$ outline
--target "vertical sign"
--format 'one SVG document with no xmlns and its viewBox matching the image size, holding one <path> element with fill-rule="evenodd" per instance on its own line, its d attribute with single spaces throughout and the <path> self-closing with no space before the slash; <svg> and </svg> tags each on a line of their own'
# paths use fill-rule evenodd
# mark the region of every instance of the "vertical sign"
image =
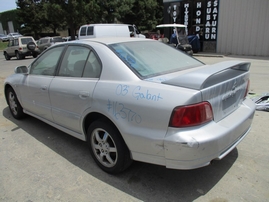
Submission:
<svg viewBox="0 0 269 202">
<path fill-rule="evenodd" d="M 219 0 L 173 0 L 176 2 L 169 3 L 172 1 L 164 1 L 164 5 L 167 9 L 164 15 L 164 23 L 175 23 L 184 24 L 188 27 L 189 35 L 195 35 L 199 36 L 201 47 L 200 51 L 212 52 L 216 52 L 217 35 L 218 17 L 218 12 Z"/>
<path fill-rule="evenodd" d="M 180 3 L 171 3 L 171 5 L 169 6 L 167 11 L 170 15 L 172 19 L 172 23 L 177 23 L 179 14 Z"/>
<path fill-rule="evenodd" d="M 205 24 L 204 36 L 204 40 L 207 41 L 216 41 L 217 37 L 217 29 L 218 11 L 218 0 L 213 0 L 215 1 L 209 0 L 208 0 L 206 4 Z"/>
<path fill-rule="evenodd" d="M 184 26 L 185 24 L 188 28 L 189 26 L 189 19 L 190 7 L 190 3 L 184 3 L 183 6 L 183 10 L 184 8 L 183 13 L 184 13 L 183 16 L 184 14 L 183 20 L 184 18 Z"/>
<path fill-rule="evenodd" d="M 203 15 L 204 17 L 203 13 L 204 13 L 203 9 L 203 5 L 202 1 L 197 1 L 196 3 L 195 1 L 194 10 L 194 26 L 195 32 L 192 34 L 197 34 L 202 35 L 203 31 Z"/>
</svg>

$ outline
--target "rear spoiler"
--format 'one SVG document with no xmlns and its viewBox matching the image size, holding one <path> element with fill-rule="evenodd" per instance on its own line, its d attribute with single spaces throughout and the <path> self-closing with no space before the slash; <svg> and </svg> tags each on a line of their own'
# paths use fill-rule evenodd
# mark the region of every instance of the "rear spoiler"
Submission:
<svg viewBox="0 0 269 202">
<path fill-rule="evenodd" d="M 189 72 L 168 80 L 161 82 L 164 84 L 188 88 L 196 90 L 201 90 L 208 87 L 221 82 L 232 78 L 249 71 L 250 66 L 250 62 L 234 61 L 225 61 L 227 62 L 222 62 L 211 65 L 207 65 L 200 69 Z"/>
</svg>

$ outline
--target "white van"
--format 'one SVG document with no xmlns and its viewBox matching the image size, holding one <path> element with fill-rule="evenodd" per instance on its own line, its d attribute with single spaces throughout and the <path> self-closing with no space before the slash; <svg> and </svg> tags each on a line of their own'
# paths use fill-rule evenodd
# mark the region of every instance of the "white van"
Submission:
<svg viewBox="0 0 269 202">
<path fill-rule="evenodd" d="M 89 24 L 87 25 L 82 25 L 79 30 L 78 37 L 78 39 L 94 38 L 99 37 L 136 37 L 145 38 L 145 35 L 140 34 L 140 33 L 136 27 L 135 25 L 123 24 Z"/>
</svg>

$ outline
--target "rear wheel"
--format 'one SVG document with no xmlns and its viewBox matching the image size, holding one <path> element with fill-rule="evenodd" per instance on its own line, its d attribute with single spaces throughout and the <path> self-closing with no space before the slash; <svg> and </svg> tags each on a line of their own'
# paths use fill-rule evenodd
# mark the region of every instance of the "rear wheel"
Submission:
<svg viewBox="0 0 269 202">
<path fill-rule="evenodd" d="M 16 58 L 19 60 L 23 58 L 21 54 L 17 51 L 16 52 Z"/>
<path fill-rule="evenodd" d="M 88 137 L 88 142 L 90 149 L 91 154 L 95 161 L 101 169 L 108 173 L 115 174 L 123 171 L 130 165 L 132 161 L 130 157 L 130 152 L 116 127 L 111 124 L 104 121 L 99 120 L 91 124 L 89 128 L 87 133 Z"/>
<path fill-rule="evenodd" d="M 25 115 L 23 111 L 23 109 L 18 100 L 16 94 L 12 88 L 11 87 L 7 89 L 6 95 L 10 111 L 11 111 L 12 116 L 16 119 L 20 119 L 24 117 Z"/>
<path fill-rule="evenodd" d="M 6 60 L 10 60 L 10 57 L 5 51 L 4 55 Z"/>
</svg>

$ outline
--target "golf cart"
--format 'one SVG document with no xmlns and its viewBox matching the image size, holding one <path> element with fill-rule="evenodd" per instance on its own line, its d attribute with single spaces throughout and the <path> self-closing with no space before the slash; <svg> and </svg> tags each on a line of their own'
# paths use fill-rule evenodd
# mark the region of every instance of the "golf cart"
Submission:
<svg viewBox="0 0 269 202">
<path fill-rule="evenodd" d="M 192 46 L 189 43 L 187 35 L 187 29 L 186 25 L 180 24 L 159 24 L 161 25 L 157 25 L 156 28 L 173 28 L 173 33 L 170 38 L 169 43 L 174 46 L 178 49 L 187 53 L 190 55 L 194 55 L 193 54 Z"/>
</svg>

